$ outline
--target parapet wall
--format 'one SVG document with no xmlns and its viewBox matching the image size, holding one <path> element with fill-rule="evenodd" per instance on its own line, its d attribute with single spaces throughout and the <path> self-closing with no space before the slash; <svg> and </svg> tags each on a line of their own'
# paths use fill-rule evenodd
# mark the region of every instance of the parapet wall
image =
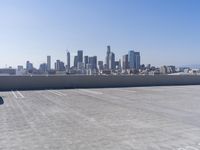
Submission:
<svg viewBox="0 0 200 150">
<path fill-rule="evenodd" d="M 190 75 L 158 75 L 152 76 L 148 75 L 144 75 L 122 76 L 93 76 L 73 75 L 75 76 L 70 75 L 68 76 L 0 76 L 0 89 L 1 91 L 10 90 L 31 90 L 52 89 L 77 88 L 93 88 L 114 87 L 122 87 L 143 86 L 151 86 L 172 85 L 200 85 L 200 76 Z"/>
</svg>

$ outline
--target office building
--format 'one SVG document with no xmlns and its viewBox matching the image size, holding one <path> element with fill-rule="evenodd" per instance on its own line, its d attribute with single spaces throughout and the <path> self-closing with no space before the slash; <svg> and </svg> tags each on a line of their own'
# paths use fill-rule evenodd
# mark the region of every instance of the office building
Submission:
<svg viewBox="0 0 200 150">
<path fill-rule="evenodd" d="M 56 60 L 55 66 L 55 70 L 58 71 L 65 71 L 65 69 L 64 62 L 60 61 L 61 60 Z"/>
<path fill-rule="evenodd" d="M 67 55 L 67 70 L 69 71 L 71 66 L 70 65 L 70 52 L 68 50 Z"/>
<path fill-rule="evenodd" d="M 97 56 L 92 56 L 94 57 L 89 57 L 89 64 L 91 65 L 91 69 L 97 69 Z"/>
<path fill-rule="evenodd" d="M 109 55 L 109 68 L 107 69 L 111 70 L 114 70 L 115 68 L 115 55 L 112 51 Z"/>
<path fill-rule="evenodd" d="M 99 70 L 103 70 L 103 61 L 98 61 L 98 68 Z"/>
<path fill-rule="evenodd" d="M 108 44 L 107 49 L 106 58 L 105 69 L 109 69 L 110 64 L 108 63 L 110 63 L 109 59 L 111 51 L 111 48 Z"/>
<path fill-rule="evenodd" d="M 26 74 L 26 70 L 24 69 L 23 65 L 19 65 L 17 66 L 16 75 L 25 75 Z"/>
<path fill-rule="evenodd" d="M 129 69 L 134 69 L 138 70 L 140 67 L 140 52 L 135 52 L 132 50 L 130 51 L 129 51 L 128 55 Z"/>
<path fill-rule="evenodd" d="M 47 71 L 51 70 L 51 56 L 47 56 Z"/>
<path fill-rule="evenodd" d="M 86 69 L 86 66 L 89 62 L 89 57 L 88 56 L 84 56 L 84 61 L 85 67 Z"/>
<path fill-rule="evenodd" d="M 48 64 L 44 63 L 40 64 L 39 70 L 42 74 L 43 73 L 47 72 L 47 69 L 49 72 L 48 68 L 49 70 L 48 66 L 49 68 Z"/>
<path fill-rule="evenodd" d="M 81 74 L 85 74 L 85 66 L 83 62 L 78 62 L 77 66 L 77 70 L 78 72 L 77 73 Z"/>
<path fill-rule="evenodd" d="M 119 61 L 118 65 L 118 69 L 121 70 L 122 69 L 122 65 L 121 60 L 120 58 L 119 60 L 118 63 Z"/>
<path fill-rule="evenodd" d="M 77 68 L 78 60 L 78 56 L 74 56 L 74 67 Z"/>
<path fill-rule="evenodd" d="M 83 61 L 83 50 L 78 50 L 77 55 L 77 63 L 80 62 L 82 63 Z"/>
<path fill-rule="evenodd" d="M 163 74 L 167 74 L 167 66 L 161 66 L 160 69 L 160 73 Z"/>
<path fill-rule="evenodd" d="M 129 66 L 128 58 L 128 54 L 127 54 L 123 56 L 122 61 L 122 69 L 125 70 L 129 68 L 128 64 Z"/>
<path fill-rule="evenodd" d="M 135 52 L 132 50 L 128 52 L 128 59 L 129 65 L 129 69 L 135 69 Z"/>
<path fill-rule="evenodd" d="M 23 71 L 24 69 L 22 65 L 18 65 L 17 67 L 17 71 Z"/>
<path fill-rule="evenodd" d="M 26 70 L 28 71 L 32 71 L 33 69 L 33 64 L 29 61 L 27 61 L 26 64 Z"/>
<path fill-rule="evenodd" d="M 135 69 L 138 69 L 136 70 L 140 69 L 140 52 L 134 52 L 134 63 Z"/>
</svg>

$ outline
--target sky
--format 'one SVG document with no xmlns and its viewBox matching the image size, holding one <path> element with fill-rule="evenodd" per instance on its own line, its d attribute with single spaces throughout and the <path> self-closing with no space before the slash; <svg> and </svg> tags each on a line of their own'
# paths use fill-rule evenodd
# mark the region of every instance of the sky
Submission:
<svg viewBox="0 0 200 150">
<path fill-rule="evenodd" d="M 106 50 L 106 46 L 110 45 L 112 50 L 115 54 L 118 60 L 130 50 L 140 51 L 141 55 L 141 63 L 146 64 L 151 64 L 156 66 L 165 65 L 171 65 L 200 64 L 200 0 L 0 0 L 0 67 L 24 65 L 27 60 L 31 61 L 36 68 L 41 63 L 46 62 L 46 56 L 51 55 L 53 62 L 58 59 L 66 62 L 66 50 L 70 51 L 72 56 L 76 54 L 77 50 L 84 50 L 84 55 L 92 56 L 97 55 L 99 60 L 105 60 Z"/>
</svg>

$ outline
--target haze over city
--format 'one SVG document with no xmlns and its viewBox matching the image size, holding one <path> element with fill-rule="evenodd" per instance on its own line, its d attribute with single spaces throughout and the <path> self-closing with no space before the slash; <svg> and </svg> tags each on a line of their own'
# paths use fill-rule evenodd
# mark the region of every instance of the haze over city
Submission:
<svg viewBox="0 0 200 150">
<path fill-rule="evenodd" d="M 52 55 L 52 62 L 58 59 L 66 62 L 66 49 L 70 50 L 72 57 L 80 48 L 87 55 L 96 55 L 101 60 L 105 60 L 106 45 L 111 45 L 117 59 L 130 50 L 140 51 L 142 55 L 141 61 L 143 64 L 162 65 L 172 65 L 199 64 L 200 46 L 199 40 L 200 30 L 199 28 L 200 24 L 200 12 L 199 8 L 200 4 L 199 0 L 170 0 L 166 1 L 156 0 L 128 0 L 124 1 L 120 0 L 83 0 L 60 0 L 56 1 L 50 0 L 46 1 L 32 0 L 2 0 L 0 3 L 0 53 L 1 51 L 0 67 L 10 66 L 25 65 L 26 60 L 31 60 L 37 68 L 41 63 L 46 61 L 46 55 Z"/>
</svg>

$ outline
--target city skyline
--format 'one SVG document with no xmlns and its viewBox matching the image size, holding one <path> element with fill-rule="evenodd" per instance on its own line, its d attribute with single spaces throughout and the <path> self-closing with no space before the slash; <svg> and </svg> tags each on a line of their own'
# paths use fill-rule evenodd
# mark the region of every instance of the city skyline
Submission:
<svg viewBox="0 0 200 150">
<path fill-rule="evenodd" d="M 35 66 L 39 66 L 47 55 L 52 55 L 52 62 L 59 58 L 64 61 L 65 59 L 64 51 L 67 49 L 71 51 L 71 55 L 80 49 L 84 50 L 86 54 L 97 55 L 102 61 L 104 58 L 104 50 L 106 45 L 112 45 L 113 50 L 117 56 L 122 56 L 127 50 L 132 49 L 139 51 L 143 54 L 142 61 L 145 64 L 150 63 L 155 66 L 168 65 L 172 64 L 178 66 L 188 64 L 199 64 L 200 47 L 199 42 L 200 27 L 199 11 L 200 2 L 196 0 L 171 0 L 167 1 L 151 0 L 153 1 L 143 0 L 140 1 L 132 0 L 123 1 L 119 0 L 105 0 L 99 1 L 85 0 L 84 2 L 80 0 L 75 1 L 71 0 L 65 1 L 61 0 L 57 1 L 50 0 L 46 1 L 31 0 L 29 1 L 23 0 L 13 1 L 2 0 L 0 3 L 0 17 L 1 21 L 0 26 L 0 53 L 1 51 L 0 67 L 11 66 L 15 67 L 19 64 L 24 65 L 25 60 L 32 60 Z"/>
<path fill-rule="evenodd" d="M 27 64 L 27 61 L 32 63 L 30 64 L 34 66 L 34 68 L 39 69 L 41 64 L 44 64 L 44 62 L 47 66 L 47 68 L 50 68 L 48 67 L 48 60 L 49 62 L 51 67 L 50 67 L 51 69 L 55 69 L 54 63 L 58 60 L 64 63 L 65 67 L 69 62 L 71 66 L 74 66 L 74 61 L 75 57 L 79 54 L 77 54 L 79 51 L 82 51 L 82 60 L 84 63 L 84 57 L 87 56 L 88 58 L 88 55 L 83 49 L 81 50 L 80 49 L 72 51 L 71 51 L 67 49 L 65 50 L 63 50 L 63 52 L 61 56 L 61 58 L 57 58 L 50 54 L 45 55 L 42 59 L 41 61 L 33 62 L 34 58 L 28 57 L 32 59 L 23 59 L 26 61 L 20 64 L 15 64 L 14 66 L 10 65 L 7 65 L 10 63 L 7 63 L 3 66 L 4 65 L 0 64 L 0 68 L 8 68 L 10 67 L 16 69 L 19 67 L 17 66 L 22 66 L 26 68 Z M 169 65 L 173 65 L 177 67 L 185 67 L 196 68 L 200 68 L 200 63 L 198 64 L 183 64 L 177 65 L 169 63 L 170 64 L 154 65 L 151 62 L 143 63 L 141 60 L 144 60 L 140 58 L 139 62 L 140 61 L 141 65 L 149 65 L 149 64 L 153 66 L 158 67 L 166 65 L 171 66 Z M 132 52 L 136 51 L 135 52 L 140 54 L 142 52 L 137 52 L 137 50 L 135 49 L 129 49 L 120 56 L 114 51 L 112 50 L 111 54 L 112 53 L 114 53 L 114 60 L 121 60 L 121 65 L 123 65 L 123 60 L 126 55 L 127 55 L 127 61 L 131 61 L 128 58 L 128 53 Z M 107 63 L 106 59 L 105 46 L 104 49 L 104 56 L 101 56 L 104 58 L 102 58 L 98 56 L 97 57 L 97 61 L 102 61 L 104 65 L 105 64 Z M 111 45 L 107 45 L 107 49 L 108 51 L 108 46 L 111 50 Z M 89 54 L 92 56 L 96 56 L 96 55 Z M 68 62 L 68 57 L 70 58 Z M 137 69 L 139 69 L 138 67 Z M 48 70 L 50 69 L 46 69 Z"/>
<path fill-rule="evenodd" d="M 22 66 L 26 68 L 27 68 L 27 62 L 30 62 L 33 67 L 37 69 L 38 68 L 40 68 L 40 65 L 45 63 L 47 66 L 45 67 L 49 68 L 46 70 L 54 69 L 54 63 L 58 60 L 63 62 L 65 66 L 68 66 L 69 63 L 71 67 L 74 66 L 74 62 L 76 58 L 74 57 L 77 57 L 77 62 L 85 62 L 84 57 L 96 56 L 97 57 L 97 61 L 102 61 L 104 65 L 105 64 L 110 63 L 106 60 L 107 58 L 105 57 L 109 57 L 107 52 L 106 51 L 105 46 L 104 51 L 104 55 L 102 59 L 99 58 L 99 56 L 85 53 L 85 50 L 76 50 L 76 52 L 72 52 L 69 50 L 64 50 L 61 58 L 56 58 L 50 54 L 48 54 L 42 58 L 44 59 L 37 63 L 33 61 L 35 59 L 26 59 L 26 61 L 24 63 L 20 64 L 15 64 L 15 66 L 13 66 L 5 64 L 5 66 L 0 67 L 1 68 L 10 68 L 8 67 L 15 68 L 15 70 L 18 66 Z M 113 61 L 117 61 L 121 60 L 121 61 L 123 60 L 123 56 L 127 54 L 127 56 L 129 51 L 135 52 L 137 51 L 134 49 L 128 49 L 122 56 L 118 56 L 118 54 L 114 53 L 116 52 L 110 49 L 112 49 L 110 45 L 107 45 L 107 51 L 108 49 L 110 50 L 110 54 L 114 55 Z M 108 66 L 105 68 L 110 69 L 114 67 Z M 148 64 L 144 64 L 146 65 L 150 64 L 149 62 Z M 140 52 L 138 52 L 140 56 Z M 77 67 L 76 64 L 75 66 Z M 112 65 L 114 65 L 113 63 Z"/>
<path fill-rule="evenodd" d="M 38 67 L 34 66 L 34 62 L 31 61 L 33 60 L 28 60 L 25 62 L 26 66 L 17 64 L 17 69 L 19 65 L 20 67 L 20 68 L 24 66 L 27 70 L 32 70 L 33 68 L 38 69 L 36 68 L 40 69 L 42 65 L 42 67 L 46 68 L 45 71 L 49 71 L 53 69 L 57 70 L 58 67 L 56 66 L 60 63 L 62 63 L 62 67 L 63 66 L 66 68 L 62 71 L 66 71 L 72 68 L 72 67 L 79 68 L 79 65 L 83 65 L 84 68 L 86 68 L 87 64 L 92 64 L 93 59 L 95 59 L 95 66 L 92 68 L 97 69 L 100 61 L 101 65 L 102 63 L 102 68 L 106 70 L 115 70 L 116 68 L 116 62 L 121 66 L 121 70 L 122 68 L 131 69 L 139 69 L 141 64 L 141 59 L 140 52 L 136 52 L 134 49 L 130 50 L 127 50 L 127 54 L 126 52 L 123 56 L 118 56 L 119 59 L 116 59 L 116 54 L 110 49 L 112 49 L 110 45 L 108 45 L 107 48 L 107 53 L 106 51 L 105 56 L 102 60 L 98 58 L 98 56 L 93 55 L 93 56 L 85 54 L 84 51 L 85 50 L 77 50 L 77 53 L 73 55 L 72 56 L 69 50 L 66 50 L 65 55 L 65 59 L 64 61 L 58 58 L 53 61 L 52 62 L 52 57 L 51 55 L 47 55 L 46 57 L 46 61 L 44 60 L 40 63 Z M 129 63 L 132 65 L 127 65 L 127 67 L 124 67 L 124 61 L 123 59 L 124 55 L 127 55 L 129 59 L 128 58 L 127 63 Z M 84 63 L 82 64 L 77 64 L 79 63 Z M 10 66 L 8 66 L 12 68 L 14 67 Z M 130 52 L 131 54 L 131 55 L 129 54 Z"/>
</svg>

